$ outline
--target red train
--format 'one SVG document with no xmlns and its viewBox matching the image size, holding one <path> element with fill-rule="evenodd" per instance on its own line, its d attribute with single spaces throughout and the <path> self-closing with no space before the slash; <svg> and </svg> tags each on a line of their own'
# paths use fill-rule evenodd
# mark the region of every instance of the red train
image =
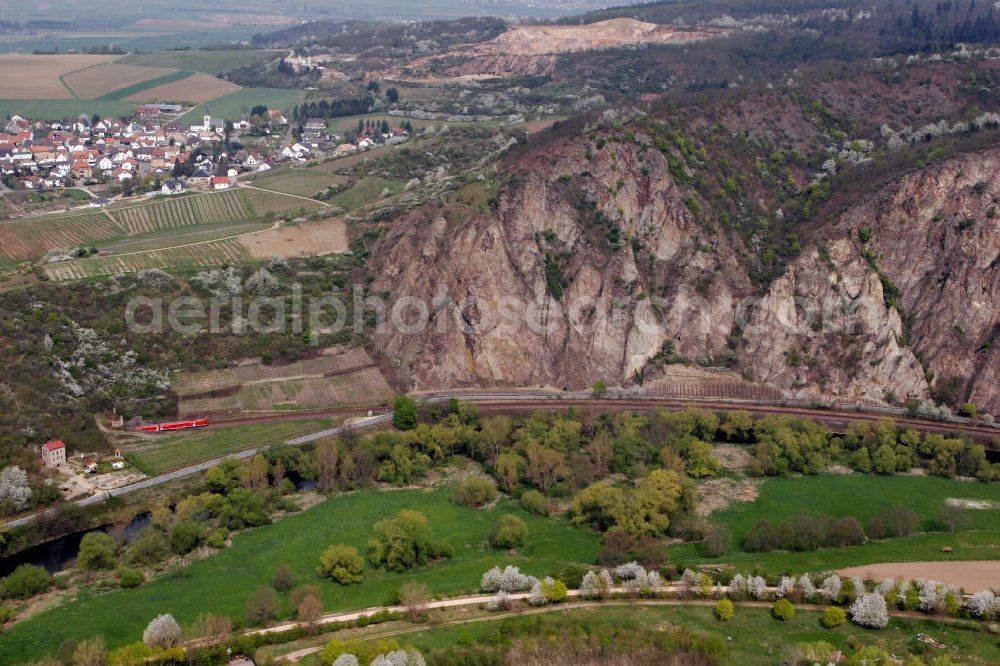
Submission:
<svg viewBox="0 0 1000 666">
<path fill-rule="evenodd" d="M 208 419 L 193 419 L 188 420 L 142 425 L 134 428 L 134 430 L 146 432 L 162 432 L 204 427 L 208 425 Z"/>
</svg>

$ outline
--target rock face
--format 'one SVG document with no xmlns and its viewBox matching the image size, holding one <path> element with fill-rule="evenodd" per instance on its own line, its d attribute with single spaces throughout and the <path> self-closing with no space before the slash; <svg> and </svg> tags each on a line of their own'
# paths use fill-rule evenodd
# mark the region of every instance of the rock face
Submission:
<svg viewBox="0 0 1000 666">
<path fill-rule="evenodd" d="M 713 248 L 709 224 L 697 222 L 668 171 L 664 157 L 655 151 L 640 152 L 636 145 L 609 145 L 588 161 L 582 143 L 566 139 L 519 164 L 517 186 L 502 192 L 498 213 L 457 223 L 424 211 L 401 223 L 410 229 L 375 252 L 380 259 L 373 291 L 435 300 L 434 315 L 427 331 L 409 335 L 393 329 L 376 335 L 376 347 L 404 371 L 400 379 L 423 387 L 478 384 L 582 386 L 599 379 L 624 384 L 670 341 L 678 352 L 692 356 L 714 357 L 725 351 L 737 301 L 750 287 L 732 246 Z M 563 293 L 554 299 L 552 282 Z"/>
<path fill-rule="evenodd" d="M 476 385 L 586 387 L 598 379 L 617 385 L 656 378 L 667 350 L 710 366 L 728 360 L 750 380 L 793 392 L 850 400 L 925 398 L 950 384 L 956 400 L 973 400 L 982 410 L 1000 413 L 1000 225 L 993 209 L 1000 197 L 1000 149 L 960 157 L 892 181 L 824 220 L 785 273 L 760 292 L 748 277 L 743 241 L 719 226 L 707 203 L 674 178 L 661 152 L 642 149 L 643 136 L 634 143 L 610 143 L 592 154 L 593 144 L 578 136 L 555 140 L 505 166 L 513 182 L 501 189 L 495 212 L 458 215 L 453 208 L 420 209 L 390 228 L 374 250 L 377 278 L 370 291 L 396 301 L 406 295 L 428 302 L 429 324 L 411 333 L 390 324 L 374 334 L 374 346 L 397 370 L 399 383 L 420 389 Z"/>
<path fill-rule="evenodd" d="M 864 228 L 870 230 L 868 249 L 876 258 L 878 266 L 898 288 L 902 309 L 910 323 L 912 345 L 927 370 L 934 373 L 938 385 L 953 383 L 957 398 L 971 401 L 988 412 L 1000 414 L 1000 221 L 1000 148 L 962 156 L 934 167 L 908 175 L 882 188 L 840 216 L 830 233 L 850 238 L 856 246 Z"/>
</svg>

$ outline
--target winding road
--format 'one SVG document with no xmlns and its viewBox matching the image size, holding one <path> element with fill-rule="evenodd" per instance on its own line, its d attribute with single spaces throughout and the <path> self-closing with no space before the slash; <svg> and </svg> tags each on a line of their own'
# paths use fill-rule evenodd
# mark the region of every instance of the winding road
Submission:
<svg viewBox="0 0 1000 666">
<path fill-rule="evenodd" d="M 1000 440 L 1000 427 L 981 424 L 963 418 L 948 422 L 935 422 L 908 417 L 903 409 L 887 407 L 862 407 L 849 403 L 833 404 L 823 408 L 801 401 L 758 401 L 731 399 L 726 400 L 648 395 L 635 392 L 611 393 L 598 397 L 586 392 L 530 391 L 470 391 L 424 393 L 413 396 L 422 402 L 441 404 L 455 399 L 477 403 L 481 411 L 497 411 L 582 408 L 648 411 L 657 408 L 679 411 L 693 404 L 711 410 L 745 410 L 759 416 L 772 415 L 788 415 L 812 419 L 829 427 L 836 432 L 842 432 L 850 422 L 863 421 L 873 422 L 886 417 L 893 418 L 898 424 L 926 432 L 945 434 L 959 432 L 988 445 Z M 241 460 L 254 456 L 267 447 L 253 447 L 242 451 L 174 470 L 135 483 L 112 489 L 75 501 L 76 505 L 84 507 L 206 471 L 227 459 Z M 300 446 L 349 431 L 382 425 L 391 421 L 393 412 L 388 411 L 369 417 L 362 417 L 359 421 L 287 440 L 287 445 Z M 247 416 L 213 421 L 215 427 L 247 423 L 299 419 L 316 415 L 338 415 L 366 413 L 373 408 L 358 407 L 348 409 Z M 56 512 L 55 508 L 9 520 L 4 527 L 9 529 L 26 525 L 38 518 Z M 373 409 L 384 409 L 384 405 L 377 405 Z"/>
</svg>

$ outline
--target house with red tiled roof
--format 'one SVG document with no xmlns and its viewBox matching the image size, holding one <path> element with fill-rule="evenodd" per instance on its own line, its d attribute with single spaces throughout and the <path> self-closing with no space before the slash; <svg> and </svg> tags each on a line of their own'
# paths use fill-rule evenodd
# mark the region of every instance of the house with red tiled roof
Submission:
<svg viewBox="0 0 1000 666">
<path fill-rule="evenodd" d="M 66 463 L 66 447 L 63 441 L 59 440 L 54 440 L 48 442 L 42 446 L 42 450 L 41 454 L 42 462 L 46 467 L 58 467 Z"/>
</svg>

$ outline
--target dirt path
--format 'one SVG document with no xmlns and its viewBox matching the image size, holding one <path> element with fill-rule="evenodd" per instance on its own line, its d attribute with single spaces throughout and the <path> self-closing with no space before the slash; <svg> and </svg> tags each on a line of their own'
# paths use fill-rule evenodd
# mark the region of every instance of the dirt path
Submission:
<svg viewBox="0 0 1000 666">
<path fill-rule="evenodd" d="M 921 578 L 935 580 L 963 588 L 967 591 L 974 592 L 990 588 L 1000 588 L 1000 560 L 988 560 L 984 561 L 950 561 L 881 563 L 841 569 L 837 573 L 843 576 L 858 576 L 875 580 L 881 580 L 885 578 L 895 578 L 914 579 Z"/>
</svg>

